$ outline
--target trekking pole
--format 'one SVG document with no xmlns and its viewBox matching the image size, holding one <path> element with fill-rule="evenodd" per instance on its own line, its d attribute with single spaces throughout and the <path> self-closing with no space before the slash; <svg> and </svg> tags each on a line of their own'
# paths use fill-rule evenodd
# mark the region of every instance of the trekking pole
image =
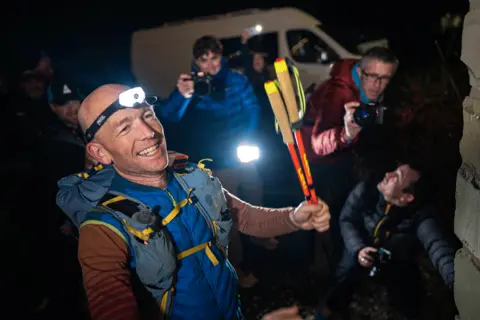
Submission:
<svg viewBox="0 0 480 320">
<path fill-rule="evenodd" d="M 286 105 L 291 129 L 294 133 L 298 150 L 299 151 L 307 182 L 312 202 L 316 204 L 318 201 L 313 184 L 313 180 L 308 160 L 303 141 L 303 138 L 300 129 L 301 125 L 302 113 L 298 106 L 297 101 L 290 76 L 289 69 L 285 59 L 281 58 L 277 58 L 274 64 L 275 69 L 280 88 Z M 303 89 L 299 83 L 299 78 L 294 66 L 293 66 L 297 84 L 297 90 L 300 91 L 298 95 L 303 95 Z M 304 101 L 300 102 L 304 104 Z"/>
<path fill-rule="evenodd" d="M 267 81 L 264 85 L 267 95 L 275 116 L 278 122 L 279 126 L 284 142 L 287 146 L 291 156 L 304 196 L 309 203 L 313 203 L 312 201 L 310 192 L 301 166 L 295 146 L 295 142 L 292 131 L 290 127 L 288 116 L 284 103 L 276 85 L 273 81 Z"/>
</svg>

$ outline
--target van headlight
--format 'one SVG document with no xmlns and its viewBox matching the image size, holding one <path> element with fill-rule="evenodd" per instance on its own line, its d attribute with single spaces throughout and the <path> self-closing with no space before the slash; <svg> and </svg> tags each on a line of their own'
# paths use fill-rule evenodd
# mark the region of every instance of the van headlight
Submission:
<svg viewBox="0 0 480 320">
<path fill-rule="evenodd" d="M 241 163 L 247 163 L 258 160 L 260 157 L 260 151 L 258 146 L 254 145 L 241 145 L 237 147 L 237 157 Z"/>
</svg>

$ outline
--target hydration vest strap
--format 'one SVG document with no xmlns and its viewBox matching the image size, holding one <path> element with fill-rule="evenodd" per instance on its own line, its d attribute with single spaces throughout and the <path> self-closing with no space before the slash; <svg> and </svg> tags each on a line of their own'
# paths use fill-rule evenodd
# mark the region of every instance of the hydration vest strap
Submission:
<svg viewBox="0 0 480 320">
<path fill-rule="evenodd" d="M 212 175 L 212 171 L 211 170 L 206 168 L 205 164 L 202 162 L 207 161 L 213 162 L 213 160 L 209 158 L 204 158 L 206 159 L 202 159 L 198 162 L 197 167 L 201 170 L 206 172 L 210 175 Z"/>
<path fill-rule="evenodd" d="M 170 290 L 166 291 L 162 297 L 160 304 L 160 308 L 161 312 L 164 316 L 164 317 L 168 317 L 169 315 L 169 310 L 167 310 L 167 306 L 171 305 L 171 299 L 175 292 L 175 287 L 172 287 Z"/>
<path fill-rule="evenodd" d="M 186 250 L 178 254 L 177 255 L 177 260 L 180 260 L 185 258 L 191 255 L 204 249 L 206 254 L 214 266 L 218 265 L 219 263 L 218 259 L 216 258 L 211 249 L 212 244 L 210 240 L 208 242 L 201 244 Z"/>
<path fill-rule="evenodd" d="M 78 173 L 77 176 L 81 178 L 83 177 L 85 180 L 89 178 L 90 175 L 86 172 L 81 172 L 83 173 Z M 97 172 L 103 169 L 103 165 L 100 164 L 98 165 L 93 168 L 95 172 Z"/>
<path fill-rule="evenodd" d="M 191 195 L 192 189 L 190 189 L 187 195 L 187 198 L 177 203 L 174 201 L 175 207 L 174 208 L 162 221 L 162 225 L 165 226 L 173 220 L 180 212 L 182 208 L 188 204 L 190 204 L 192 201 L 190 197 Z M 173 198 L 172 196 L 173 201 L 174 200 Z"/>
<path fill-rule="evenodd" d="M 102 199 L 99 204 L 99 206 L 103 206 L 113 210 L 118 211 L 124 214 L 130 218 L 137 212 L 138 212 L 140 207 L 147 207 L 142 204 L 138 202 L 132 200 L 123 195 L 119 195 L 111 193 L 107 193 Z"/>
</svg>

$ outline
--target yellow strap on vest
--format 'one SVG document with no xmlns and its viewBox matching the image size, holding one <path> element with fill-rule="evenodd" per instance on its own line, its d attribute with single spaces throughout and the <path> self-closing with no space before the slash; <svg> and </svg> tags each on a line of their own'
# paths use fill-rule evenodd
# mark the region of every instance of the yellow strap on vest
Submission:
<svg viewBox="0 0 480 320">
<path fill-rule="evenodd" d="M 128 223 L 125 219 L 122 219 L 123 224 L 125 225 L 129 233 L 133 234 L 136 237 L 144 241 L 148 241 L 150 237 L 150 233 L 151 235 L 154 231 L 151 227 L 147 228 L 141 231 L 139 231 L 135 229 L 130 225 Z"/>
<path fill-rule="evenodd" d="M 83 177 L 84 179 L 88 179 L 89 175 L 88 173 L 84 172 L 82 173 L 78 173 L 77 176 L 81 178 Z"/>
<path fill-rule="evenodd" d="M 110 204 L 121 201 L 126 199 L 125 197 L 121 196 L 117 196 L 113 198 L 102 203 L 100 204 L 103 206 L 108 206 Z"/>
<path fill-rule="evenodd" d="M 202 159 L 198 162 L 197 167 L 201 170 L 206 172 L 211 175 L 212 175 L 212 171 L 211 170 L 206 168 L 204 163 L 202 162 L 207 161 L 213 162 L 213 159 L 207 158 L 203 159 Z"/>
<path fill-rule="evenodd" d="M 162 314 L 165 314 L 167 306 L 168 298 L 170 294 L 174 294 L 175 290 L 175 287 L 172 287 L 171 289 L 165 292 L 161 300 L 161 301 L 160 307 Z"/>
<path fill-rule="evenodd" d="M 191 202 L 190 198 L 192 190 L 189 191 L 187 198 L 178 203 L 174 201 L 173 196 L 171 196 L 173 200 L 175 205 L 174 209 L 162 220 L 162 225 L 165 226 L 173 220 L 180 212 L 182 208 Z M 147 228 L 141 231 L 137 230 L 130 225 L 124 218 L 122 221 L 129 233 L 133 234 L 136 237 L 144 241 L 148 241 L 151 234 L 155 231 L 151 228 Z M 126 199 L 122 196 L 118 196 L 113 198 L 102 203 L 103 207 L 108 205 Z"/>
<path fill-rule="evenodd" d="M 180 212 L 183 207 L 191 203 L 191 198 L 190 200 L 191 192 L 194 190 L 190 189 L 188 193 L 187 198 L 181 201 L 177 204 L 175 204 L 176 203 L 173 198 L 173 195 L 172 198 L 175 205 L 174 209 L 162 220 L 162 225 L 165 226 L 173 220 Z"/>
<path fill-rule="evenodd" d="M 218 265 L 219 263 L 218 259 L 217 259 L 213 253 L 210 248 L 212 245 L 211 241 L 204 243 L 191 248 L 184 251 L 178 254 L 177 255 L 177 260 L 180 260 L 185 258 L 191 255 L 204 249 L 206 254 L 214 266 Z"/>
</svg>

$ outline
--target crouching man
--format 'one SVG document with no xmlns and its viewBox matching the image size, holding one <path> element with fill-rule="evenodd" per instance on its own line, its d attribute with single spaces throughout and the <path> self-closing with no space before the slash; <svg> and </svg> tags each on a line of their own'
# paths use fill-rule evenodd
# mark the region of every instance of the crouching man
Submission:
<svg viewBox="0 0 480 320">
<path fill-rule="evenodd" d="M 345 245 L 345 250 L 335 275 L 336 282 L 325 307 L 317 319 L 327 318 L 333 312 L 348 319 L 348 306 L 360 276 L 363 272 L 380 279 L 387 287 L 393 306 L 408 319 L 415 319 L 419 308 L 419 274 L 415 259 L 418 242 L 426 250 L 434 266 L 439 272 L 447 286 L 452 290 L 454 277 L 454 255 L 456 250 L 454 243 L 440 227 L 435 218 L 433 209 L 430 205 L 427 195 L 431 186 L 427 183 L 426 174 L 407 164 L 402 164 L 395 171 L 386 173 L 384 179 L 379 182 L 360 182 L 350 194 L 340 215 L 340 226 Z"/>
</svg>

